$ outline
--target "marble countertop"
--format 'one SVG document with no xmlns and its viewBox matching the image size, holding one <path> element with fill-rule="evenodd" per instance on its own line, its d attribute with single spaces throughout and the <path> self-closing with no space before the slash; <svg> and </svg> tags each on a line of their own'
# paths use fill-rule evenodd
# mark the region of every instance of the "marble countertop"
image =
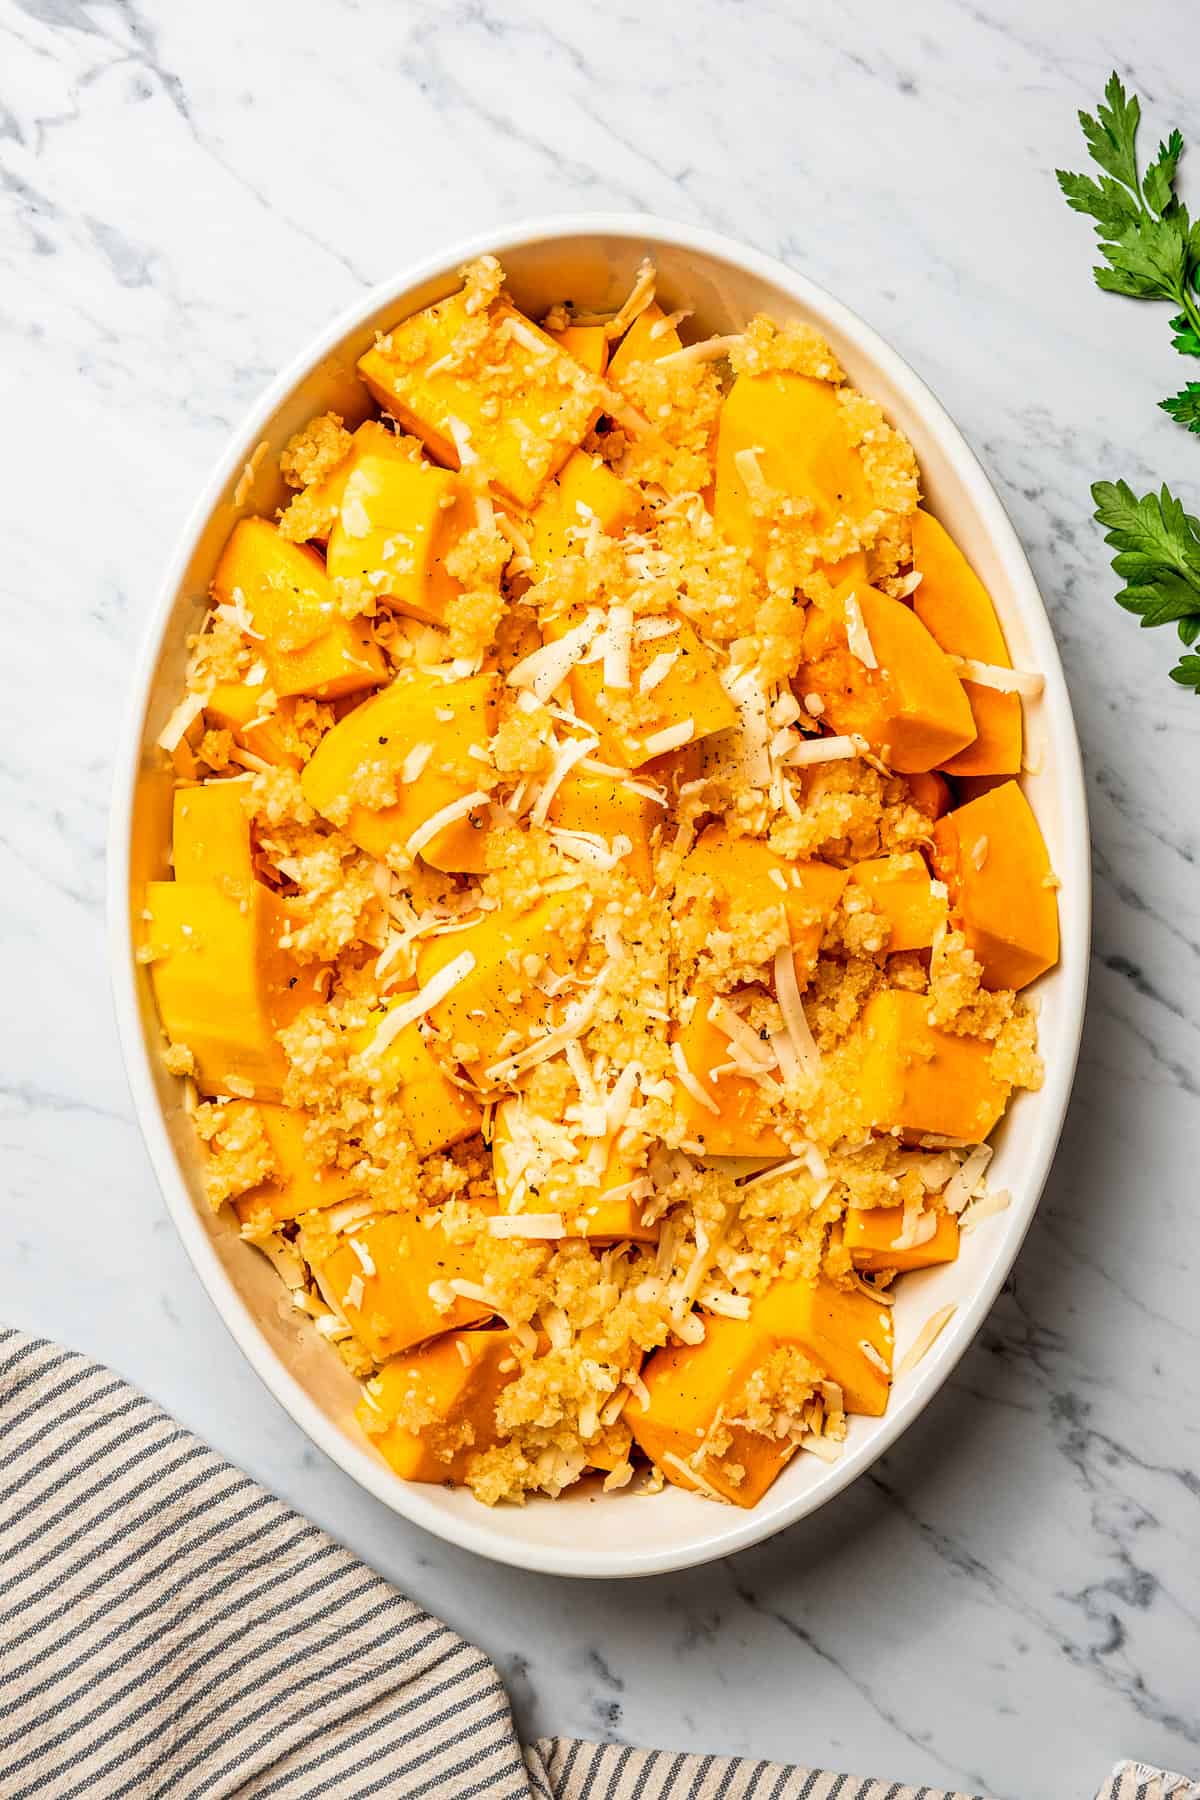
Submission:
<svg viewBox="0 0 1200 1800">
<path fill-rule="evenodd" d="M 1200 1207 L 1200 704 L 1167 682 L 1171 646 L 1120 613 L 1087 496 L 1091 478 L 1124 475 L 1140 490 L 1165 477 L 1200 503 L 1200 449 L 1152 404 L 1182 381 L 1161 310 L 1105 298 L 1089 285 L 1090 231 L 1057 198 L 1051 166 L 1081 166 L 1074 108 L 1092 104 L 1114 63 L 1145 97 L 1155 135 L 1178 122 L 1197 145 L 1189 189 L 1200 194 L 1196 13 L 1174 0 L 1090 0 L 1085 27 L 1064 0 L 913 0 L 901 9 L 855 0 L 645 7 L 566 0 L 206 0 L 0 0 L 0 380 L 5 426 L 3 857 L 0 916 L 6 946 L 0 1315 L 102 1357 L 495 1655 L 526 1732 L 563 1731 L 793 1759 L 1030 1800 L 1089 1793 L 1118 1753 L 1200 1771 Z M 948 1387 L 894 1451 L 827 1512 L 729 1563 L 642 1584 L 573 1586 L 479 1563 L 403 1524 L 324 1462 L 246 1370 L 174 1238 L 132 1118 L 108 1000 L 102 895 L 109 766 L 134 654 L 160 568 L 225 434 L 277 367 L 364 285 L 454 236 L 541 210 L 638 208 L 710 223 L 781 256 L 846 299 L 897 345 L 946 402 L 982 455 L 1033 558 L 1065 659 L 1087 762 L 1097 875 L 1093 982 L 1078 1085 L 1056 1170 L 1007 1292 Z"/>
</svg>

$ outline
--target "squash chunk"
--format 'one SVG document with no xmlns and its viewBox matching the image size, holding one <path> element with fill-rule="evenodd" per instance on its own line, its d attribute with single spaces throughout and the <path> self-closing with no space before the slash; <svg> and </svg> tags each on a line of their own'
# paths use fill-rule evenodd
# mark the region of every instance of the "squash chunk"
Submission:
<svg viewBox="0 0 1200 1800">
<path fill-rule="evenodd" d="M 386 434 L 365 447 L 355 444 L 342 480 L 338 517 L 329 535 L 325 566 L 329 577 L 357 581 L 373 594 L 390 599 L 397 610 L 424 623 L 444 625 L 449 604 L 461 593 L 461 584 L 448 573 L 444 561 L 461 536 L 475 525 L 475 510 L 469 488 L 461 476 L 433 466 L 406 450 L 402 442 Z"/>
<path fill-rule="evenodd" d="M 572 553 L 593 517 L 607 536 L 618 537 L 639 517 L 640 502 L 633 488 L 610 471 L 601 459 L 578 449 L 572 453 L 557 476 L 546 487 L 530 515 L 530 546 L 537 576 L 543 574 L 549 562 Z"/>
<path fill-rule="evenodd" d="M 727 540 L 746 549 L 759 572 L 765 570 L 770 533 L 779 509 L 779 499 L 806 507 L 806 519 L 814 539 L 825 535 L 840 518 L 865 519 L 875 506 L 859 452 L 849 443 L 843 410 L 833 384 L 800 374 L 774 373 L 760 376 L 738 375 L 724 403 L 719 426 L 714 513 L 716 524 Z M 738 456 L 749 450 L 766 490 L 773 490 L 772 504 L 761 495 L 756 504 Z"/>
<path fill-rule="evenodd" d="M 283 1223 L 294 1221 L 305 1213 L 328 1208 L 363 1190 L 363 1179 L 353 1172 L 314 1162 L 304 1140 L 309 1115 L 301 1110 L 265 1102 L 234 1100 L 225 1108 L 231 1117 L 254 1111 L 272 1150 L 276 1167 L 274 1176 L 232 1200 L 232 1207 L 247 1236 L 263 1235 Z"/>
<path fill-rule="evenodd" d="M 800 986 L 806 985 L 814 971 L 823 933 L 847 883 L 847 872 L 817 860 L 794 862 L 776 855 L 762 839 L 731 836 L 722 825 L 708 827 L 688 854 L 682 869 L 684 877 L 699 878 L 704 893 L 711 897 L 719 927 L 743 941 L 755 918 L 775 908 L 783 911 Z"/>
<path fill-rule="evenodd" d="M 859 888 L 868 896 L 874 909 L 887 922 L 889 933 L 886 947 L 888 954 L 931 947 L 937 932 L 947 923 L 947 903 L 945 897 L 934 890 L 927 865 L 919 851 L 911 851 L 867 860 L 854 865 L 849 874 L 850 884 Z"/>
<path fill-rule="evenodd" d="M 359 1343 L 379 1362 L 441 1333 L 476 1323 L 491 1316 L 491 1306 L 455 1295 L 447 1309 L 436 1306 L 429 1287 L 456 1279 L 477 1282 L 480 1274 L 471 1251 L 452 1241 L 436 1219 L 409 1213 L 389 1213 L 356 1227 L 330 1249 L 318 1241 L 318 1234 L 301 1230 L 301 1247 L 330 1303 L 341 1312 Z"/>
<path fill-rule="evenodd" d="M 564 830 L 599 835 L 610 847 L 622 836 L 632 845 L 621 866 L 645 892 L 653 885 L 652 838 L 664 811 L 646 791 L 613 777 L 575 769 L 562 781 L 549 806 L 550 823 Z"/>
<path fill-rule="evenodd" d="M 485 751 L 496 724 L 497 677 L 491 672 L 449 683 L 422 670 L 404 670 L 382 691 L 353 709 L 321 741 L 300 777 L 305 798 L 372 856 L 382 859 L 392 852 L 404 853 L 411 837 L 442 809 L 480 790 L 481 763 L 470 751 Z M 484 839 L 489 809 L 482 800 L 470 813 L 449 823 L 418 851 L 428 864 L 447 871 L 481 872 L 485 865 Z"/>
<path fill-rule="evenodd" d="M 402 993 L 389 1002 L 382 1015 L 373 1015 L 365 1026 L 353 1034 L 354 1046 L 371 1081 L 394 1093 L 417 1152 L 421 1157 L 452 1145 L 479 1131 L 483 1111 L 470 1094 L 450 1079 L 434 1057 L 416 1021 L 409 1023 L 377 1054 L 370 1047 L 389 1008 L 408 997 Z"/>
<path fill-rule="evenodd" d="M 518 1374 L 517 1339 L 510 1331 L 456 1331 L 445 1334 L 416 1353 L 388 1361 L 367 1384 L 355 1417 L 395 1473 L 408 1481 L 462 1484 L 471 1458 L 501 1441 L 495 1412 L 502 1389 Z"/>
<path fill-rule="evenodd" d="M 609 347 L 607 334 L 603 326 L 584 326 L 575 325 L 547 333 L 560 348 L 575 358 L 591 373 L 602 378 L 608 367 Z"/>
<path fill-rule="evenodd" d="M 686 1489 L 710 1488 L 737 1506 L 754 1507 L 797 1448 L 790 1438 L 770 1438 L 739 1425 L 724 1425 L 724 1414 L 736 1415 L 737 1403 L 749 1382 L 776 1345 L 757 1316 L 744 1321 L 706 1315 L 704 1341 L 696 1346 L 671 1345 L 655 1352 L 644 1365 L 641 1374 L 649 1396 L 648 1403 L 633 1400 L 624 1411 L 636 1443 L 672 1483 Z M 698 1455 L 711 1431 L 721 1452 Z"/>
<path fill-rule="evenodd" d="M 386 663 L 363 618 L 348 620 L 340 614 L 321 557 L 305 546 L 289 542 L 264 518 L 245 518 L 236 525 L 218 563 L 211 589 L 218 602 L 233 603 L 240 592 L 258 635 L 274 692 L 281 697 L 302 694 L 331 700 L 378 685 L 386 679 Z"/>
<path fill-rule="evenodd" d="M 238 900 L 249 898 L 254 880 L 248 815 L 243 802 L 247 789 L 242 781 L 225 781 L 176 789 L 174 796 L 172 842 L 173 868 L 177 880 L 184 883 L 212 882 L 228 897 Z"/>
<path fill-rule="evenodd" d="M 654 362 L 682 348 L 682 343 L 675 328 L 665 324 L 666 316 L 657 302 L 651 302 L 638 316 L 621 339 L 618 349 L 613 353 L 608 369 L 609 380 L 615 387 L 622 387 L 631 369 L 639 363 Z"/>
<path fill-rule="evenodd" d="M 845 1411 L 879 1417 L 885 1410 L 890 1386 L 895 1332 L 890 1309 L 860 1290 L 840 1288 L 822 1277 L 812 1281 L 778 1281 L 759 1302 L 764 1326 L 780 1341 L 799 1348 L 842 1388 Z"/>
<path fill-rule="evenodd" d="M 799 1350 L 814 1370 L 841 1386 L 845 1410 L 878 1416 L 886 1409 L 893 1353 L 893 1328 L 889 1309 L 859 1291 L 839 1289 L 822 1277 L 812 1281 L 778 1281 L 755 1303 L 747 1321 L 705 1315 L 705 1339 L 698 1346 L 671 1346 L 653 1353 L 641 1371 L 650 1402 L 631 1401 L 624 1414 L 641 1449 L 679 1486 L 707 1486 L 738 1505 L 754 1506 L 795 1450 L 791 1439 L 768 1438 L 735 1423 L 748 1383 L 779 1349 Z M 706 1455 L 697 1455 L 711 1434 L 713 1444 Z"/>
<path fill-rule="evenodd" d="M 1013 666 L 995 608 L 987 590 L 940 522 L 921 508 L 912 517 L 913 562 L 922 579 L 913 597 L 914 612 L 945 652 L 1002 667 Z M 1022 709 L 1020 697 L 964 680 L 963 685 L 976 723 L 976 741 L 945 761 L 946 770 L 957 775 L 1018 774 L 1022 764 Z"/>
<path fill-rule="evenodd" d="M 460 292 L 401 322 L 359 360 L 358 369 L 374 398 L 406 428 L 422 439 L 437 462 L 458 470 L 463 430 L 486 478 L 520 506 L 528 508 L 599 417 L 600 401 L 593 376 L 504 298 L 473 312 Z"/>
<path fill-rule="evenodd" d="M 296 995 L 311 999 L 309 983 L 278 942 L 290 921 L 281 901 L 260 883 L 253 882 L 248 897 L 232 898 L 214 882 L 149 882 L 146 889 L 146 937 L 151 979 L 162 1023 L 172 1042 L 187 1045 L 195 1058 L 197 1086 L 205 1094 L 220 1094 L 248 1084 L 257 1099 L 279 1100 L 287 1069 L 277 1032 L 298 1010 Z"/>
<path fill-rule="evenodd" d="M 951 795 L 947 781 L 941 774 L 931 771 L 910 773 L 907 779 L 910 797 L 913 803 L 932 820 L 936 821 L 951 808 Z"/>
<path fill-rule="evenodd" d="M 550 1002 L 526 971 L 527 958 L 561 976 L 571 968 L 582 899 L 577 891 L 551 895 L 521 914 L 503 906 L 484 915 L 476 925 L 423 943 L 418 956 L 418 982 L 423 987 L 438 970 L 468 952 L 474 965 L 464 979 L 430 1009 L 429 1019 L 439 1033 L 446 1053 L 479 1073 L 549 1030 Z"/>
<path fill-rule="evenodd" d="M 673 1059 L 676 1065 L 675 1108 L 686 1124 L 689 1138 L 702 1144 L 706 1155 L 764 1157 L 786 1155 L 787 1147 L 774 1128 L 768 1092 L 753 1078 L 731 1068 L 730 1040 L 708 1016 L 712 996 L 706 989 L 699 989 L 690 1019 L 674 1032 Z M 703 1104 L 692 1090 L 693 1081 L 710 1100 L 712 1106 Z"/>
<path fill-rule="evenodd" d="M 902 1230 L 904 1209 L 900 1206 L 867 1209 L 852 1207 L 847 1210 L 843 1223 L 843 1238 L 855 1268 L 866 1274 L 890 1270 L 905 1272 L 954 1261 L 959 1251 L 959 1228 L 957 1219 L 952 1213 L 938 1212 L 928 1215 L 936 1221 L 933 1233 L 921 1242 L 902 1248 L 895 1247 Z"/>
<path fill-rule="evenodd" d="M 501 1101 L 493 1117 L 493 1171 L 502 1212 L 561 1213 L 567 1235 L 603 1241 L 626 1240 L 656 1243 L 659 1233 L 657 1225 L 647 1227 L 642 1224 L 642 1202 L 628 1192 L 638 1178 L 636 1165 L 620 1153 L 614 1141 L 581 1138 L 566 1126 L 555 1125 L 528 1112 L 518 1097 Z"/>
<path fill-rule="evenodd" d="M 933 769 L 975 740 L 976 730 L 970 704 L 950 660 L 909 607 L 872 588 L 845 583 L 836 590 L 837 615 L 811 608 L 804 628 L 804 661 L 794 684 L 799 695 L 814 691 L 825 701 L 825 717 L 837 733 L 860 733 L 891 767 L 903 773 Z M 849 649 L 843 610 L 856 599 L 878 666 L 870 669 Z"/>
<path fill-rule="evenodd" d="M 244 682 L 220 682 L 214 685 L 205 707 L 208 723 L 217 730 L 228 730 L 240 748 L 273 765 L 287 765 L 299 770 L 302 759 L 290 746 L 285 728 L 295 707 L 295 699 L 281 699 L 273 711 L 265 717 L 260 710 L 263 687 L 253 687 Z"/>
<path fill-rule="evenodd" d="M 599 753 L 603 759 L 633 770 L 671 747 L 655 740 L 665 731 L 690 725 L 689 743 L 736 725 L 737 711 L 720 680 L 714 658 L 686 621 L 678 618 L 673 633 L 643 641 L 635 636 L 630 659 L 630 688 L 606 689 L 603 661 L 577 664 L 570 673 L 572 695 L 578 716 L 595 729 L 600 738 Z M 641 693 L 640 683 L 655 658 L 673 656 L 674 660 L 649 692 Z M 568 618 L 546 626 L 547 636 L 562 635 L 575 621 Z"/>
<path fill-rule="evenodd" d="M 1007 1102 L 1010 1087 L 992 1074 L 990 1045 L 979 1039 L 954 1035 L 928 1024 L 928 999 L 925 995 L 893 989 L 877 993 L 867 1004 L 860 1023 L 861 1055 L 858 1084 L 868 1118 L 876 1129 L 940 1134 L 973 1142 L 985 1139 L 998 1121 Z"/>
<path fill-rule="evenodd" d="M 1049 856 L 1035 816 L 1018 784 L 1011 780 L 983 794 L 939 820 L 934 831 L 935 863 L 950 891 L 952 912 L 983 969 L 984 984 L 990 988 L 1022 988 L 1057 962 L 1059 950 L 1058 910 Z"/>
</svg>

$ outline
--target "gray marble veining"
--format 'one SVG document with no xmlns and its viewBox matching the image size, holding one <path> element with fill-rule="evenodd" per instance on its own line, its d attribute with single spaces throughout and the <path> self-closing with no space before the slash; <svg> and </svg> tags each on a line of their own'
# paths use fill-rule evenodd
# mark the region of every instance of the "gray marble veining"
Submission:
<svg viewBox="0 0 1200 1800">
<path fill-rule="evenodd" d="M 1168 479 L 1200 506 L 1200 449 L 1152 404 L 1182 379 L 1160 309 L 1107 300 L 1089 286 L 1090 233 L 1056 196 L 1052 165 L 1080 166 L 1074 108 L 1092 102 L 1115 64 L 1145 96 L 1155 132 L 1180 123 L 1200 154 L 1200 20 L 1177 1 L 935 0 L 583 5 L 580 0 L 207 0 L 0 0 L 0 402 L 3 406 L 5 696 L 0 798 L 6 1021 L 1 1058 L 0 1313 L 107 1359 L 495 1655 L 525 1727 L 793 1758 L 1037 1800 L 1082 1794 L 1118 1753 L 1200 1770 L 1200 1195 L 1200 705 L 1167 682 L 1169 646 L 1119 613 L 1087 494 L 1092 478 Z M 134 652 L 158 571 L 222 437 L 276 367 L 361 286 L 452 236 L 539 210 L 634 207 L 708 222 L 786 258 L 861 310 L 927 377 L 978 447 L 1031 553 L 1064 654 L 1088 764 L 1097 881 L 1093 985 L 1078 1087 L 1054 1176 L 1007 1293 L 946 1391 L 882 1464 L 825 1513 L 732 1563 L 636 1586 L 579 1588 L 483 1565 L 406 1527 L 325 1465 L 244 1368 L 174 1240 L 132 1121 L 110 1018 L 102 933 L 103 850 L 110 758 Z"/>
</svg>

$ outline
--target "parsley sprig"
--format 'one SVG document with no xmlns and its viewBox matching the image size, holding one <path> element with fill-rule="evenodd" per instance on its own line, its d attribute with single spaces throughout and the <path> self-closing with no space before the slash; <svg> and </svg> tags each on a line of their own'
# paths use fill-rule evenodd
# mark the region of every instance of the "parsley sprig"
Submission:
<svg viewBox="0 0 1200 1800">
<path fill-rule="evenodd" d="M 1188 513 L 1165 486 L 1138 499 L 1125 481 L 1094 483 L 1091 490 L 1098 522 L 1106 529 L 1106 543 L 1117 551 L 1112 568 L 1127 584 L 1115 598 L 1123 608 L 1140 616 L 1144 628 L 1175 622 L 1182 645 L 1189 649 L 1200 637 L 1200 520 Z M 1200 694 L 1200 654 L 1183 655 L 1169 675 L 1179 684 Z"/>
<path fill-rule="evenodd" d="M 1142 111 L 1136 95 L 1128 95 L 1115 71 L 1110 77 L 1095 116 L 1081 110 L 1079 120 L 1092 160 L 1102 172 L 1099 178 L 1056 170 L 1059 185 L 1070 207 L 1093 218 L 1105 264 L 1093 270 L 1095 281 L 1103 290 L 1138 299 L 1168 301 L 1180 310 L 1171 320 L 1172 342 L 1181 353 L 1200 356 L 1200 218 L 1194 224 L 1175 192 L 1175 177 L 1184 146 L 1180 132 L 1173 129 L 1143 173 L 1139 172 L 1136 139 Z M 1190 383 L 1181 394 L 1161 403 L 1167 412 L 1190 429 L 1200 431 L 1200 386 Z"/>
</svg>

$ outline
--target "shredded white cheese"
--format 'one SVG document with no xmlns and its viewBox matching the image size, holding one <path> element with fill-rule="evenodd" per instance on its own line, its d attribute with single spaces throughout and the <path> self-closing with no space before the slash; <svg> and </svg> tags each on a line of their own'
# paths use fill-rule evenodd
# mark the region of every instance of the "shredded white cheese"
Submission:
<svg viewBox="0 0 1200 1800">
<path fill-rule="evenodd" d="M 155 741 L 158 747 L 169 753 L 174 751 L 190 727 L 203 711 L 209 696 L 205 693 L 187 693 L 173 710 Z"/>
<path fill-rule="evenodd" d="M 490 1235 L 501 1238 L 560 1239 L 566 1235 L 566 1229 L 562 1215 L 558 1213 L 523 1213 L 493 1216 L 488 1221 L 487 1228 Z"/>
<path fill-rule="evenodd" d="M 690 718 L 645 736 L 642 747 L 647 759 L 651 759 L 679 748 L 691 741 L 694 733 L 694 721 Z"/>
<path fill-rule="evenodd" d="M 787 762 L 796 767 L 815 765 L 840 760 L 852 759 L 861 753 L 858 739 L 851 736 L 840 735 L 799 740 L 787 753 Z"/>
<path fill-rule="evenodd" d="M 417 854 L 447 827 L 470 814 L 477 807 L 489 805 L 489 796 L 486 792 L 477 790 L 439 809 L 411 834 L 406 843 L 406 851 L 410 858 L 415 858 Z"/>
<path fill-rule="evenodd" d="M 1044 678 L 1042 674 L 987 663 L 967 658 L 958 657 L 953 659 L 960 679 L 981 687 L 989 688 L 999 692 L 1034 698 L 1044 691 Z"/>
<path fill-rule="evenodd" d="M 784 944 L 776 951 L 774 962 L 776 993 L 786 1030 L 797 1059 L 806 1073 L 813 1073 L 820 1069 L 820 1055 L 804 1010 L 790 945 Z"/>
<path fill-rule="evenodd" d="M 870 670 L 878 669 L 878 660 L 862 612 L 857 593 L 852 591 L 844 597 L 844 612 L 849 650 L 854 657 Z"/>
<path fill-rule="evenodd" d="M 897 1380 L 920 1362 L 937 1339 L 957 1309 L 956 1303 L 950 1303 L 932 1314 L 925 1322 L 913 1343 L 898 1364 L 895 1373 Z"/>
<path fill-rule="evenodd" d="M 400 1032 L 446 998 L 448 994 L 472 973 L 475 967 L 475 955 L 468 950 L 462 952 L 434 974 L 426 984 L 407 1000 L 389 1009 L 370 1044 L 369 1053 L 376 1056 L 387 1048 Z"/>
<path fill-rule="evenodd" d="M 711 1095 L 707 1093 L 688 1065 L 681 1045 L 676 1041 L 671 1048 L 672 1060 L 681 1084 L 693 1099 L 704 1108 L 716 1116 L 720 1115 L 720 1107 Z"/>
<path fill-rule="evenodd" d="M 604 636 L 603 677 L 605 688 L 627 691 L 631 686 L 631 652 L 633 621 L 632 609 L 628 605 L 615 603 L 609 606 Z"/>
</svg>

